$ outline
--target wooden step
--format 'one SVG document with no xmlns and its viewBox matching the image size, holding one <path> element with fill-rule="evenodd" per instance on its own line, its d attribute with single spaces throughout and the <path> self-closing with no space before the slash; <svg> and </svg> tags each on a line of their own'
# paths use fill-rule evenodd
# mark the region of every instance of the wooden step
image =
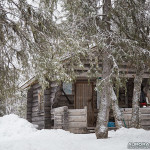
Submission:
<svg viewBox="0 0 150 150">
<path fill-rule="evenodd" d="M 95 133 L 95 127 L 87 127 L 88 133 Z"/>
<path fill-rule="evenodd" d="M 87 127 L 88 133 L 95 133 L 95 127 Z M 111 130 L 115 130 L 116 132 L 117 128 L 115 127 L 108 127 L 109 132 Z"/>
<path fill-rule="evenodd" d="M 111 130 L 115 130 L 116 132 L 117 128 L 115 127 L 108 127 L 109 132 Z"/>
</svg>

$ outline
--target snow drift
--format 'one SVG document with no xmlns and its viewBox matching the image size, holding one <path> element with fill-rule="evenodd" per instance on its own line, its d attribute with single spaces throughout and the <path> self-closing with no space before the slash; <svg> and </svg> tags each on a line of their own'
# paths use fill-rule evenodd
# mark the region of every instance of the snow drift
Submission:
<svg viewBox="0 0 150 150">
<path fill-rule="evenodd" d="M 110 131 L 109 134 L 109 138 L 107 139 L 101 139 L 97 140 L 95 134 L 73 134 L 63 130 L 38 130 L 30 123 L 24 119 L 22 119 L 15 115 L 7 115 L 3 117 L 0 117 L 0 150 L 93 150 L 91 149 L 98 150 L 113 150 L 111 149 L 118 150 L 123 150 L 127 149 L 127 146 L 129 142 L 150 142 L 150 131 L 146 131 L 142 129 L 127 129 L 123 128 L 115 132 L 116 131 Z"/>
<path fill-rule="evenodd" d="M 0 137 L 6 138 L 10 137 L 8 138 L 12 138 L 18 136 L 23 136 L 23 135 L 25 136 L 29 134 L 34 133 L 36 130 L 34 126 L 35 125 L 33 125 L 26 120 L 21 118 L 20 118 L 16 115 L 10 114 L 12 115 L 7 115 L 3 117 L 0 118 Z"/>
</svg>

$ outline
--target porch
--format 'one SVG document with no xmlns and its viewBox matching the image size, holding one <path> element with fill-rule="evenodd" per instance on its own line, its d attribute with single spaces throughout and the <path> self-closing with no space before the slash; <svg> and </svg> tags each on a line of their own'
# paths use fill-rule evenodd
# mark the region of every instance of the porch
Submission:
<svg viewBox="0 0 150 150">
<path fill-rule="evenodd" d="M 59 107 L 52 110 L 52 118 L 54 121 L 54 129 L 63 129 L 69 131 L 73 133 L 89 133 L 94 132 L 95 126 L 91 127 L 89 127 L 87 121 L 88 121 L 87 117 L 88 113 L 86 105 L 83 109 L 68 109 L 67 105 L 62 107 Z M 146 107 L 148 108 L 140 108 L 140 112 L 139 116 L 141 121 L 141 125 L 143 129 L 150 130 L 150 107 Z M 124 127 L 129 128 L 130 128 L 131 124 L 132 108 L 121 108 L 122 113 L 123 117 L 123 123 Z M 113 128 L 109 127 L 109 131 L 111 129 L 115 129 L 117 128 Z"/>
</svg>

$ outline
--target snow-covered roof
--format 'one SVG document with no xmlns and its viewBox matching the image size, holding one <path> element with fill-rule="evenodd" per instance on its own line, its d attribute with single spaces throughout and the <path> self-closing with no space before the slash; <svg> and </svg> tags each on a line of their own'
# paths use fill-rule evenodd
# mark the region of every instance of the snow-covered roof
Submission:
<svg viewBox="0 0 150 150">
<path fill-rule="evenodd" d="M 21 85 L 20 89 L 22 90 L 28 87 L 33 84 L 36 80 L 35 76 L 25 82 L 23 85 Z"/>
</svg>

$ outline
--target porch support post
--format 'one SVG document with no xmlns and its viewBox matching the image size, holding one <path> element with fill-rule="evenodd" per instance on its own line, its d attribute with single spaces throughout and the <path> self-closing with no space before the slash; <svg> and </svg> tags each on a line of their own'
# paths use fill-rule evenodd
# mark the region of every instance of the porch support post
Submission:
<svg viewBox="0 0 150 150">
<path fill-rule="evenodd" d="M 44 121 L 44 128 L 47 129 L 51 129 L 51 122 L 52 124 L 51 119 L 51 105 L 50 96 L 51 92 L 50 94 L 50 89 L 46 89 L 44 92 L 44 118 L 45 116 Z"/>
<path fill-rule="evenodd" d="M 64 106 L 63 115 L 63 128 L 64 130 L 68 130 L 69 126 L 68 115 L 68 107 L 66 106 Z"/>
<path fill-rule="evenodd" d="M 30 88 L 27 93 L 27 116 L 26 117 L 29 122 L 32 122 L 32 107 L 33 93 L 33 88 Z"/>
</svg>

